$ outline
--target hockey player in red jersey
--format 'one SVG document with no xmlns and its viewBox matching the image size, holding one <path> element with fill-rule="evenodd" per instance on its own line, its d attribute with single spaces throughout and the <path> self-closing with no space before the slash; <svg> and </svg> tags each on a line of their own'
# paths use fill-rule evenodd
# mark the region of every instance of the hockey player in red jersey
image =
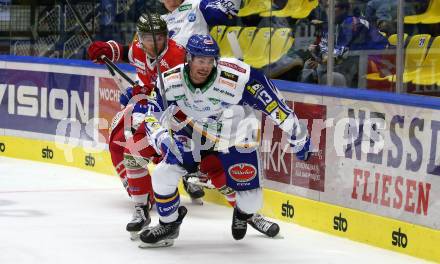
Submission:
<svg viewBox="0 0 440 264">
<path fill-rule="evenodd" d="M 126 108 L 116 114 L 112 123 L 109 142 L 109 149 L 113 164 L 127 191 L 135 203 L 135 211 L 132 219 L 127 225 L 126 229 L 133 234 L 132 238 L 136 238 L 136 233 L 150 223 L 149 210 L 154 201 L 152 192 L 151 179 L 146 165 L 150 161 L 160 159 L 154 149 L 146 144 L 142 144 L 145 134 L 145 126 L 140 124 L 144 121 L 144 116 L 147 111 L 161 111 L 161 105 L 150 103 L 156 101 L 161 102 L 159 92 L 154 90 L 157 74 L 155 41 L 160 60 L 160 71 L 163 72 L 176 66 L 184 61 L 185 49 L 169 38 L 166 22 L 157 14 L 152 14 L 143 14 L 138 21 L 136 38 L 128 49 L 113 40 L 105 42 L 95 41 L 89 46 L 88 53 L 90 58 L 97 63 L 103 63 L 100 56 L 104 55 L 114 62 L 128 60 L 136 68 L 138 85 L 127 89 L 126 94 L 121 94 L 120 103 Z M 140 96 L 146 96 L 154 100 L 129 100 L 133 97 L 137 98 Z"/>
</svg>

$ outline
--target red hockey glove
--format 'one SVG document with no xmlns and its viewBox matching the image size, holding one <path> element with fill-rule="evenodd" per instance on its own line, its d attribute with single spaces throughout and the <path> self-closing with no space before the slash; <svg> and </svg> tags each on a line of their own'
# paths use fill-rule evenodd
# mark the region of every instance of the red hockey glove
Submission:
<svg viewBox="0 0 440 264">
<path fill-rule="evenodd" d="M 159 155 L 157 154 L 153 156 L 149 159 L 154 163 L 152 164 L 157 164 L 161 162 L 163 158 L 163 155 Z"/>
<path fill-rule="evenodd" d="M 106 56 L 109 59 L 113 62 L 118 62 L 121 58 L 121 56 L 123 49 L 122 45 L 112 40 L 106 42 L 98 41 L 94 41 L 88 48 L 88 55 L 91 60 L 96 63 L 103 64 L 104 62 L 101 58 L 102 55 Z"/>
<path fill-rule="evenodd" d="M 151 85 L 142 85 L 144 86 L 138 85 L 134 85 L 132 91 L 132 95 L 133 97 L 137 95 L 145 95 L 149 96 L 153 90 L 155 88 Z M 147 100 L 145 99 L 143 99 L 139 101 L 140 104 L 145 105 L 147 104 Z"/>
</svg>

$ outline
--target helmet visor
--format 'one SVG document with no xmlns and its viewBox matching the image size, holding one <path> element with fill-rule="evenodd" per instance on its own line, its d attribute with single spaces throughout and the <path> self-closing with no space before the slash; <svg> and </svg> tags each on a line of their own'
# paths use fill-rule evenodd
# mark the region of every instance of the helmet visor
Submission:
<svg viewBox="0 0 440 264">
<path fill-rule="evenodd" d="M 153 35 L 152 33 L 141 32 L 137 32 L 139 42 L 143 45 L 154 45 L 155 40 L 156 42 L 156 44 L 165 42 L 167 40 L 167 36 L 166 32 L 162 33 L 157 33 Z"/>
</svg>

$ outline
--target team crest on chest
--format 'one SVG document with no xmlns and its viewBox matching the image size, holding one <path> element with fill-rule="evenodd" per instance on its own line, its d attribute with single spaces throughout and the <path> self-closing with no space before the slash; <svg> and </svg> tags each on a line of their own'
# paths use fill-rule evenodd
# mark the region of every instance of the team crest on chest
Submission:
<svg viewBox="0 0 440 264">
<path fill-rule="evenodd" d="M 171 68 L 170 67 L 168 63 L 167 63 L 165 59 L 162 58 L 160 62 L 161 66 L 167 69 Z"/>
</svg>

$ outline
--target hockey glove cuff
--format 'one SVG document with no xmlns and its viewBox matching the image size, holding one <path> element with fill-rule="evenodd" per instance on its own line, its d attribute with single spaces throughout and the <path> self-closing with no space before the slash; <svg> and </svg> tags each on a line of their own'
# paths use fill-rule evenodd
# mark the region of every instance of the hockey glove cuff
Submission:
<svg viewBox="0 0 440 264">
<path fill-rule="evenodd" d="M 104 64 L 104 61 L 102 60 L 102 56 L 104 56 L 111 60 L 113 62 L 117 62 L 121 59 L 121 55 L 123 51 L 123 49 L 122 45 L 112 40 L 106 42 L 98 41 L 94 41 L 88 48 L 88 55 L 91 60 L 96 63 L 103 64 Z"/>
<path fill-rule="evenodd" d="M 119 100 L 120 104 L 124 106 L 125 107 L 126 107 L 133 95 L 132 94 L 132 88 L 129 88 L 127 89 L 125 94 L 121 93 Z"/>
</svg>

